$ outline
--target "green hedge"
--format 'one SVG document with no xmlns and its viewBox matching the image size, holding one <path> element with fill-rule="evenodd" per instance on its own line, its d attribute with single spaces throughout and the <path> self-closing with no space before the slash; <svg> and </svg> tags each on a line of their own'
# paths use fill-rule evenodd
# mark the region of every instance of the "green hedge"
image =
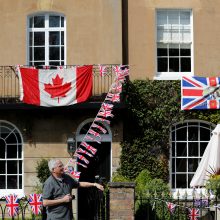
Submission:
<svg viewBox="0 0 220 220">
<path fill-rule="evenodd" d="M 220 120 L 220 112 L 217 110 L 199 110 L 181 111 L 181 90 L 180 81 L 163 81 L 141 80 L 135 80 L 137 81 L 127 83 L 125 86 L 126 101 L 128 108 L 127 114 L 125 122 L 124 142 L 122 143 L 121 166 L 119 173 L 130 179 L 135 179 L 142 169 L 146 169 L 150 171 L 152 178 L 159 178 L 167 182 L 169 177 L 168 167 L 169 153 L 170 147 L 169 142 L 170 128 L 174 123 L 181 122 L 188 119 L 203 120 L 217 124 Z"/>
</svg>

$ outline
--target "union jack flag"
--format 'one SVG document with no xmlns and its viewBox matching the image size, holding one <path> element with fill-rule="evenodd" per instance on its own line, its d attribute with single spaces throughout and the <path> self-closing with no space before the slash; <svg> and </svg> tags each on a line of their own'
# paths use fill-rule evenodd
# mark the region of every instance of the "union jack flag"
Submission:
<svg viewBox="0 0 220 220">
<path fill-rule="evenodd" d="M 83 146 L 94 155 L 95 155 L 97 151 L 98 150 L 87 143 L 85 142 L 81 142 L 82 147 Z"/>
<path fill-rule="evenodd" d="M 98 116 L 101 116 L 105 118 L 110 117 L 112 117 L 113 119 L 114 115 L 112 113 L 111 115 L 111 110 L 101 110 L 100 112 L 99 110 Z"/>
<path fill-rule="evenodd" d="M 103 75 L 107 73 L 107 66 L 99 65 L 99 68 L 100 76 L 105 76 Z"/>
<path fill-rule="evenodd" d="M 97 128 L 101 131 L 102 131 L 103 134 L 106 134 L 107 132 L 107 130 L 101 126 L 94 123 L 90 126 L 96 128 Z"/>
<path fill-rule="evenodd" d="M 190 219 L 191 220 L 198 220 L 200 214 L 199 209 L 194 208 L 190 209 L 192 208 L 189 208 L 189 215 L 188 215 Z"/>
<path fill-rule="evenodd" d="M 94 141 L 100 144 L 101 144 L 101 142 L 95 138 L 92 137 L 88 135 L 87 136 L 86 134 L 85 139 L 92 141 Z"/>
<path fill-rule="evenodd" d="M 103 110 L 112 110 L 114 106 L 113 104 L 106 103 L 102 103 L 101 108 Z"/>
<path fill-rule="evenodd" d="M 95 121 L 99 121 L 97 122 L 101 121 L 102 122 L 107 122 L 105 123 L 110 124 L 110 121 L 106 119 L 97 117 L 96 116 Z"/>
<path fill-rule="evenodd" d="M 81 172 L 79 172 L 72 170 L 74 171 L 69 172 L 72 177 L 78 180 L 80 177 Z"/>
<path fill-rule="evenodd" d="M 113 102 L 120 102 L 120 93 L 114 93 L 116 94 L 108 93 L 106 99 L 107 100 Z"/>
<path fill-rule="evenodd" d="M 115 93 L 119 93 L 122 92 L 122 84 L 119 82 L 114 83 L 112 85 L 112 89 Z"/>
<path fill-rule="evenodd" d="M 93 129 L 89 129 L 88 133 L 94 135 L 96 137 L 102 138 L 101 137 L 99 133 L 94 131 Z"/>
<path fill-rule="evenodd" d="M 31 207 L 33 214 L 37 215 L 40 214 L 41 214 L 42 204 L 42 194 L 30 194 L 29 197 L 28 201 Z"/>
<path fill-rule="evenodd" d="M 83 156 L 77 153 L 75 153 L 74 156 L 75 156 L 82 161 L 83 161 L 87 164 L 89 164 L 89 160 L 88 160 Z"/>
<path fill-rule="evenodd" d="M 87 168 L 87 166 L 77 161 L 75 163 L 85 168 Z"/>
<path fill-rule="evenodd" d="M 122 69 L 121 71 L 121 66 L 120 65 L 118 66 L 117 64 L 116 66 L 112 66 L 112 70 L 116 73 L 115 74 L 121 73 Z"/>
<path fill-rule="evenodd" d="M 6 208 L 7 206 L 9 216 L 13 217 L 17 215 L 19 210 L 19 200 L 17 195 L 11 194 L 12 195 L 5 196 L 6 202 Z"/>
<path fill-rule="evenodd" d="M 175 210 L 176 206 L 175 204 L 170 202 L 166 202 L 167 206 L 168 209 L 171 214 L 173 214 Z"/>
<path fill-rule="evenodd" d="M 219 109 L 220 107 L 220 77 L 182 77 L 181 88 L 182 97 L 181 100 L 181 109 L 183 110 L 200 109 Z"/>
<path fill-rule="evenodd" d="M 76 152 L 83 154 L 85 154 L 89 156 L 89 157 L 93 157 L 93 155 L 88 152 L 87 151 L 82 149 L 83 148 L 78 148 Z"/>
</svg>

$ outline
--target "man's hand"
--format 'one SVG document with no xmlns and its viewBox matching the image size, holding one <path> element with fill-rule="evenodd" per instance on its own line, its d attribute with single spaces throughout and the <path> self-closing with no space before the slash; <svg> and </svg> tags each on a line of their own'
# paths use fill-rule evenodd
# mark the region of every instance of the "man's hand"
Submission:
<svg viewBox="0 0 220 220">
<path fill-rule="evenodd" d="M 104 188 L 101 184 L 95 183 L 94 182 L 94 187 L 95 187 L 100 190 L 103 191 L 104 189 Z"/>
<path fill-rule="evenodd" d="M 69 194 L 66 195 L 62 198 L 64 203 L 68 203 L 68 202 L 72 201 L 72 196 Z"/>
</svg>

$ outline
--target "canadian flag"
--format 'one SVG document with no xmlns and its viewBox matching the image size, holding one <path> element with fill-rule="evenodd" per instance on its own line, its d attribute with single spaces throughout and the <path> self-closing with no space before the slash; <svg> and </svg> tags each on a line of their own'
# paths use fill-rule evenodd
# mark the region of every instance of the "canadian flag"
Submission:
<svg viewBox="0 0 220 220">
<path fill-rule="evenodd" d="M 92 94 L 92 73 L 93 65 L 86 65 L 88 66 L 75 67 L 67 69 L 44 69 L 22 68 L 23 67 L 18 68 L 18 72 L 20 87 L 20 100 L 24 102 L 24 103 L 48 107 L 53 106 L 65 106 L 74 104 L 86 101 Z"/>
</svg>

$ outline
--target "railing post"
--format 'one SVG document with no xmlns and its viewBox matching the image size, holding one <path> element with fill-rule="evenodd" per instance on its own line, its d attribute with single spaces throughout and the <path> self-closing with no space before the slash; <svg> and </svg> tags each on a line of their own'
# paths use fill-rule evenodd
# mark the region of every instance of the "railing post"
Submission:
<svg viewBox="0 0 220 220">
<path fill-rule="evenodd" d="M 121 182 L 111 182 L 110 184 L 109 182 L 109 186 L 110 206 L 110 211 L 109 215 L 110 219 L 132 220 L 134 220 L 134 216 L 135 190 L 135 183 Z"/>
</svg>

